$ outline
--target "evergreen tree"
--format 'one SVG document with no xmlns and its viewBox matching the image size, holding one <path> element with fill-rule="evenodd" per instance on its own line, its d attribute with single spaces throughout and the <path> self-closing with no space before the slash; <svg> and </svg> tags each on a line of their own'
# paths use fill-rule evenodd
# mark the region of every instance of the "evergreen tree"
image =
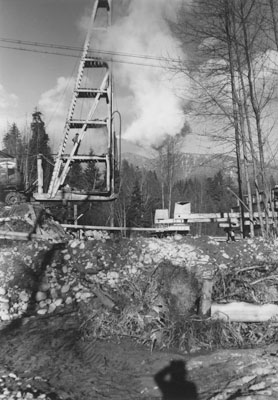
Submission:
<svg viewBox="0 0 278 400">
<path fill-rule="evenodd" d="M 84 171 L 85 189 L 90 192 L 90 191 L 101 190 L 103 181 L 100 181 L 100 172 L 98 167 L 96 161 L 90 161 L 92 162 L 88 163 Z M 93 157 L 94 153 L 92 149 L 90 149 L 89 155 Z"/>
<path fill-rule="evenodd" d="M 74 162 L 71 167 L 66 179 L 65 183 L 67 184 L 73 189 L 79 190 L 84 189 L 84 180 L 85 182 L 84 176 L 84 172 L 80 163 Z"/>
<path fill-rule="evenodd" d="M 141 184 L 142 189 L 143 211 L 143 227 L 149 227 L 153 226 L 155 210 L 161 207 L 161 184 L 158 179 L 156 173 L 153 171 L 144 171 Z"/>
<path fill-rule="evenodd" d="M 138 227 L 142 226 L 144 214 L 142 199 L 142 195 L 140 186 L 139 181 L 137 178 L 134 183 L 134 184 L 131 196 L 130 201 L 129 207 L 127 215 L 127 226 L 132 227 Z"/>
<path fill-rule="evenodd" d="M 118 225 L 125 227 L 127 226 L 127 216 L 128 210 L 130 203 L 131 194 L 133 189 L 132 182 L 136 181 L 136 174 L 135 169 L 132 164 L 129 164 L 127 160 L 123 160 L 121 168 L 121 172 L 119 188 L 119 195 L 117 200 L 115 204 L 115 215 Z"/>
<path fill-rule="evenodd" d="M 49 144 L 49 137 L 45 130 L 45 125 L 41 117 L 41 112 L 35 111 L 32 115 L 33 119 L 32 120 L 31 127 L 32 135 L 29 141 L 28 146 L 28 179 L 30 185 L 37 179 L 37 154 L 43 154 L 42 165 L 44 173 L 44 190 L 47 190 L 50 181 L 51 175 L 53 168 L 53 159 L 50 148 Z"/>
<path fill-rule="evenodd" d="M 15 123 L 13 123 L 8 131 L 4 136 L 3 140 L 3 144 L 4 148 L 3 151 L 12 156 L 16 158 L 18 170 L 22 170 L 22 165 L 24 153 L 24 148 L 20 131 Z"/>
<path fill-rule="evenodd" d="M 8 188 L 14 190 L 21 190 L 24 188 L 23 182 L 23 178 L 21 172 L 22 161 L 23 153 L 23 149 L 21 136 L 20 132 L 15 123 L 13 123 L 9 128 L 8 132 L 4 135 L 3 140 L 3 152 L 12 157 L 16 160 L 16 167 L 13 165 L 7 165 L 1 169 L 0 195 L 0 201 L 6 201 L 6 197 L 8 192 Z"/>
<path fill-rule="evenodd" d="M 234 188 L 234 192 L 235 190 L 234 185 L 230 178 L 225 176 L 221 170 L 212 178 L 207 178 L 207 196 L 210 201 L 211 205 L 211 212 L 228 212 L 235 203 L 234 199 L 232 195 L 228 189 L 228 187 Z"/>
<path fill-rule="evenodd" d="M 22 145 L 22 143 L 21 134 L 16 124 L 14 122 L 8 131 L 4 136 L 3 140 L 3 144 L 4 148 L 3 151 L 10 155 L 14 157 L 17 157 L 20 152 Z"/>
</svg>

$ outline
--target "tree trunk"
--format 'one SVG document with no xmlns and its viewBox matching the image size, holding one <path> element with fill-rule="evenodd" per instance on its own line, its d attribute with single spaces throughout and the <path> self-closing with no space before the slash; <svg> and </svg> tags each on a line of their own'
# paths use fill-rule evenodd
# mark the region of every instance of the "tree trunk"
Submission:
<svg viewBox="0 0 278 400">
<path fill-rule="evenodd" d="M 249 89 L 250 99 L 255 118 L 257 135 L 258 141 L 259 157 L 260 165 L 260 172 L 263 190 L 263 198 L 265 217 L 265 223 L 266 235 L 270 234 L 269 233 L 268 208 L 268 203 L 269 199 L 266 179 L 265 168 L 264 151 L 261 122 L 261 111 L 256 98 L 253 77 L 253 72 L 251 60 L 250 55 L 250 47 L 248 33 L 246 23 L 246 18 L 244 14 L 244 5 L 242 1 L 240 2 L 241 16 L 241 22 L 243 31 L 244 43 L 244 48 L 245 56 L 247 67 L 247 76 Z"/>
<path fill-rule="evenodd" d="M 241 170 L 241 156 L 240 137 L 239 126 L 238 107 L 239 101 L 236 89 L 235 80 L 235 72 L 234 57 L 232 45 L 231 16 L 231 8 L 229 4 L 229 0 L 225 0 L 225 27 L 226 39 L 228 48 L 229 68 L 230 80 L 232 95 L 232 103 L 233 117 L 235 133 L 235 142 L 237 163 L 238 177 L 238 183 L 239 197 L 241 201 L 239 206 L 241 215 L 241 228 L 243 236 L 245 238 L 244 219 L 244 211 L 242 203 L 243 201 L 242 185 Z"/>
<path fill-rule="evenodd" d="M 267 0 L 269 1 L 269 6 L 270 6 L 272 22 L 273 26 L 273 30 L 275 42 L 276 48 L 278 51 L 278 28 L 277 30 L 278 24 L 275 11 L 274 0 Z M 275 0 L 276 1 L 278 0 Z"/>
<path fill-rule="evenodd" d="M 254 238 L 254 225 L 253 206 L 251 186 L 249 177 L 248 164 L 248 155 L 247 157 L 248 152 L 246 140 L 245 123 L 246 117 L 245 112 L 246 114 L 246 109 L 244 106 L 246 100 L 245 93 L 245 88 L 243 84 L 241 62 L 238 44 L 236 36 L 236 29 L 235 16 L 232 12 L 232 23 L 234 42 L 234 49 L 236 57 L 237 65 L 238 70 L 239 86 L 243 92 L 243 96 L 240 95 L 240 89 L 239 90 L 239 101 L 238 108 L 239 106 L 240 123 L 242 140 L 243 152 L 243 158 L 245 175 L 248 197 L 248 204 L 250 224 L 250 236 Z M 242 102 L 242 96 L 243 98 L 243 105 Z"/>
<path fill-rule="evenodd" d="M 161 184 L 162 188 L 162 191 L 161 189 L 162 195 L 162 209 L 165 209 L 165 199 L 164 188 L 164 184 L 163 179 Z"/>
<path fill-rule="evenodd" d="M 255 187 L 255 192 L 258 212 L 259 216 L 260 224 L 263 236 L 264 236 L 264 223 L 260 203 L 259 187 L 258 183 L 257 174 L 258 176 L 257 167 L 257 159 L 255 150 L 253 140 L 251 125 L 249 115 L 249 111 L 247 101 L 247 97 L 242 68 L 242 64 L 240 56 L 239 48 L 237 39 L 235 42 L 235 48 L 237 59 L 237 64 L 240 81 L 240 88 L 241 86 L 243 105 L 248 134 L 248 143 L 250 147 L 250 152 L 251 156 Z M 233 19 L 234 29 L 235 33 L 235 22 Z M 252 220 L 254 224 L 254 219 L 252 214 Z"/>
<path fill-rule="evenodd" d="M 248 205 L 250 224 L 250 236 L 254 238 L 254 223 L 252 198 L 251 187 L 249 176 L 248 165 L 247 149 L 246 140 L 246 136 L 244 123 L 244 119 L 243 108 L 240 100 L 239 109 L 240 120 L 241 132 L 241 136 L 243 151 L 243 163 L 245 175 L 246 183 L 248 198 Z"/>
</svg>

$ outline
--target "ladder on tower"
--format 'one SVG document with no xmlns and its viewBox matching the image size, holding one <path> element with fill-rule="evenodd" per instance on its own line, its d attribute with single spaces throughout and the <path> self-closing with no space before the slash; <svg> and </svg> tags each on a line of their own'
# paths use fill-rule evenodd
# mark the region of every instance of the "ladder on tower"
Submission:
<svg viewBox="0 0 278 400">
<path fill-rule="evenodd" d="M 56 158 L 53 172 L 47 193 L 37 193 L 33 195 L 38 200 L 64 200 L 73 201 L 112 200 L 116 198 L 115 187 L 116 143 L 115 134 L 112 127 L 112 85 L 111 62 L 100 59 L 89 55 L 90 43 L 92 32 L 100 29 L 98 18 L 99 14 L 102 20 L 105 13 L 106 21 L 105 30 L 111 25 L 111 12 L 112 0 L 95 0 L 89 26 L 87 33 L 79 66 L 72 98 L 65 123 L 63 138 Z M 104 181 L 101 190 L 79 191 L 75 189 L 71 190 L 64 190 L 66 179 L 74 163 L 89 163 L 93 162 L 104 166 L 103 171 Z M 87 154 L 79 154 L 80 144 L 89 136 L 94 139 L 95 131 L 101 129 L 106 133 L 106 140 L 107 146 L 105 150 L 101 155 Z M 98 88 L 94 88 L 87 86 L 92 83 L 84 74 L 85 71 L 98 71 L 98 81 L 100 75 L 100 83 Z M 78 113 L 80 109 L 85 109 L 86 113 L 80 117 Z M 101 114 L 101 118 L 97 115 L 97 111 Z"/>
</svg>

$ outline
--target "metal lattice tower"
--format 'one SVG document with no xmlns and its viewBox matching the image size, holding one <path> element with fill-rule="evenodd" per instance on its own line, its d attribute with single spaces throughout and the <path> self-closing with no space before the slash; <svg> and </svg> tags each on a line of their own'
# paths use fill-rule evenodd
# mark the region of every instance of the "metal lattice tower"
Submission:
<svg viewBox="0 0 278 400">
<path fill-rule="evenodd" d="M 114 187 L 115 159 L 115 139 L 112 130 L 112 88 L 111 63 L 89 55 L 90 42 L 92 34 L 94 30 L 107 29 L 111 24 L 111 12 L 112 0 L 95 0 L 88 31 L 86 37 L 80 62 L 76 79 L 75 86 L 65 125 L 63 137 L 56 159 L 54 168 L 48 191 L 48 193 L 41 194 L 36 196 L 37 200 L 58 200 L 63 199 L 75 201 L 82 200 L 110 200 L 115 198 Z M 75 162 L 80 163 L 94 162 L 104 166 L 105 187 L 98 191 L 87 193 L 74 191 L 67 195 L 62 189 L 70 169 Z M 96 130 L 102 129 L 106 134 L 107 147 L 102 155 L 78 154 L 81 143 L 89 136 L 93 141 Z M 95 88 L 90 87 L 91 81 L 86 78 L 86 72 L 96 71 L 98 75 L 99 86 Z M 78 112 L 82 107 L 87 111 L 80 119 Z M 99 25 L 98 19 L 105 19 L 105 27 Z M 102 110 L 102 117 L 98 118 L 98 112 L 101 104 Z"/>
</svg>

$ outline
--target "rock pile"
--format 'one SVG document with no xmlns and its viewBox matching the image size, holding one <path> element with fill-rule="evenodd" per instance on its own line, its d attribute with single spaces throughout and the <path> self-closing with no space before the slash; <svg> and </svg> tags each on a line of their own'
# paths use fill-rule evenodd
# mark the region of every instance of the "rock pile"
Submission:
<svg viewBox="0 0 278 400">
<path fill-rule="evenodd" d="M 3 322 L 22 316 L 30 307 L 30 303 L 35 300 L 36 312 L 41 315 L 54 312 L 58 308 L 70 305 L 96 297 L 96 288 L 102 288 L 110 298 L 118 291 L 122 291 L 126 285 L 137 281 L 139 277 L 152 275 L 161 263 L 169 262 L 173 267 L 179 267 L 200 277 L 206 269 L 212 271 L 213 266 L 210 262 L 210 256 L 204 253 L 193 244 L 188 244 L 179 237 L 168 239 L 125 239 L 114 242 L 106 235 L 96 234 L 91 240 L 85 241 L 75 239 L 61 245 L 55 245 L 45 242 L 36 242 L 20 243 L 2 246 L 0 254 L 0 317 Z"/>
<path fill-rule="evenodd" d="M 266 244 L 259 240 L 250 240 L 237 244 L 236 251 L 232 244 L 218 243 L 212 239 L 207 240 L 199 239 L 183 238 L 179 236 L 161 239 L 153 238 L 144 238 L 112 240 L 107 234 L 98 233 L 90 235 L 90 240 L 71 240 L 67 243 L 57 244 L 46 242 L 9 243 L 1 246 L 0 257 L 0 317 L 2 321 L 8 321 L 21 316 L 32 309 L 41 315 L 51 313 L 60 308 L 74 305 L 79 302 L 87 302 L 93 299 L 102 302 L 105 298 L 110 301 L 111 309 L 118 298 L 119 293 L 140 291 L 140 281 L 150 282 L 150 278 L 159 274 L 160 267 L 166 263 L 174 268 L 178 268 L 192 274 L 200 283 L 204 275 L 213 275 L 218 271 L 228 269 L 235 265 L 246 265 L 247 260 L 254 263 L 264 260 L 278 260 L 278 255 L 276 243 Z M 158 305 L 154 303 L 149 307 Z"/>
<path fill-rule="evenodd" d="M 104 378 L 108 370 L 111 375 L 103 383 L 103 394 L 111 381 L 115 387 L 119 384 L 110 378 L 125 367 L 125 374 L 131 371 L 134 363 L 119 365 L 120 354 L 116 355 L 112 364 L 110 346 L 113 341 L 105 340 L 114 328 L 117 338 L 123 332 L 130 337 L 144 339 L 143 332 L 150 336 L 163 328 L 163 315 L 176 299 L 181 299 L 180 281 L 187 294 L 182 301 L 191 306 L 203 276 L 223 277 L 225 272 L 240 268 L 258 271 L 255 267 L 263 267 L 263 274 L 271 272 L 278 260 L 278 242 L 266 243 L 259 239 L 230 243 L 219 243 L 210 238 L 183 238 L 179 236 L 161 239 L 154 238 L 112 239 L 107 235 L 91 232 L 87 240 L 72 239 L 62 243 L 51 243 L 47 241 L 2 242 L 0 250 L 0 316 L 3 326 L 22 316 L 36 316 L 23 321 L 22 330 L 27 329 L 19 347 L 16 337 L 11 334 L 2 355 L 2 365 L 12 362 L 12 369 L 5 372 L 0 380 L 0 399 L 17 398 L 51 398 L 49 390 L 35 392 L 36 385 L 32 381 L 29 393 L 17 389 L 18 378 L 29 368 L 33 375 L 39 366 L 55 379 L 55 386 L 59 387 L 62 372 L 65 381 L 80 372 L 73 385 L 79 380 L 89 385 L 93 370 L 96 375 L 100 369 L 98 359 L 104 372 L 94 377 L 92 389 L 100 390 L 97 382 Z M 270 355 L 253 349 L 242 356 L 226 350 L 224 359 L 216 359 L 212 356 L 202 355 L 187 363 L 191 377 L 198 387 L 201 399 L 228 399 L 237 394 L 251 398 L 275 398 L 277 382 L 272 381 L 278 368 L 276 347 Z M 154 365 L 148 378 L 148 388 L 154 388 L 153 375 L 158 369 L 158 353 L 148 351 L 148 355 L 138 361 L 136 376 L 143 377 L 148 366 L 147 357 Z M 76 338 L 83 337 L 77 344 L 72 342 L 73 334 L 69 332 L 66 347 L 64 337 L 69 330 L 62 319 L 73 315 L 69 322 L 76 321 Z M 264 295 L 264 301 L 271 294 L 273 301 L 278 299 L 276 280 L 274 276 L 267 284 L 274 289 Z M 50 328 L 59 318 L 64 331 L 57 340 L 57 332 L 61 332 L 60 326 L 53 333 Z M 53 369 L 53 357 L 64 351 L 58 370 Z M 147 391 L 145 382 L 143 388 L 147 397 L 159 397 L 158 389 Z M 246 324 L 240 328 L 236 326 L 234 332 L 239 340 L 247 328 Z M 75 369 L 68 371 L 76 359 L 76 354 L 82 357 Z M 46 354 L 39 352 L 47 336 L 49 341 L 45 345 Z M 79 369 L 88 363 L 88 377 Z M 260 374 L 258 360 L 268 375 Z M 81 399 L 82 386 L 74 399 Z M 18 355 L 20 345 L 24 367 Z M 80 315 L 83 310 L 87 313 L 84 321 Z M 78 309 L 80 319 L 76 318 L 74 309 Z M 258 337 L 263 339 L 257 323 Z M 26 352 L 27 336 L 31 338 Z M 91 336 L 83 336 L 86 328 Z M 34 341 L 41 334 L 34 350 Z M 196 343 L 192 343 L 190 349 L 196 348 Z M 45 323 L 45 332 L 40 328 Z M 73 357 L 69 359 L 69 348 Z M 128 359 L 132 356 L 129 348 Z M 228 334 L 232 332 L 231 323 Z M 133 343 L 131 348 L 135 351 Z"/>
<path fill-rule="evenodd" d="M 22 379 L 13 372 L 7 373 L 5 370 L 5 374 L 0 375 L 0 399 L 7 400 L 15 400 L 19 399 L 26 400 L 30 400 L 34 399 L 41 400 L 58 400 L 61 398 L 53 392 L 49 384 L 46 380 L 39 376 L 29 379 Z M 38 382 L 40 387 L 44 387 L 44 391 L 36 387 Z"/>
<path fill-rule="evenodd" d="M 24 239 L 29 240 L 33 238 L 41 240 L 48 240 L 54 242 L 66 240 L 67 236 L 59 223 L 55 221 L 49 211 L 37 204 L 25 203 L 21 203 L 10 206 L 0 207 L 0 238 L 15 239 Z"/>
</svg>

